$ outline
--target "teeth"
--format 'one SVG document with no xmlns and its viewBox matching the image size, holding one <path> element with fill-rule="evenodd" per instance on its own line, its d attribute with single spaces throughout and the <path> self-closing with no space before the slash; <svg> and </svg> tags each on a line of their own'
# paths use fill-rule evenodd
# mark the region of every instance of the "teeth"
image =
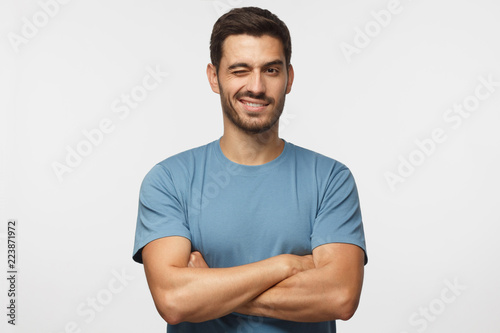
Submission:
<svg viewBox="0 0 500 333">
<path fill-rule="evenodd" d="M 244 104 L 252 107 L 260 107 L 264 106 L 264 104 L 260 104 L 245 102 L 243 102 Z"/>
</svg>

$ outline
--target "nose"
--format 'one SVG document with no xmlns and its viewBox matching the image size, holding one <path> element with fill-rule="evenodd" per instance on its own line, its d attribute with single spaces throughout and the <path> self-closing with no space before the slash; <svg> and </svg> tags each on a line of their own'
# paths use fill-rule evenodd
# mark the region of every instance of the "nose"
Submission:
<svg viewBox="0 0 500 333">
<path fill-rule="evenodd" d="M 261 72 L 259 71 L 254 71 L 249 77 L 247 85 L 247 90 L 252 93 L 256 95 L 264 94 L 266 89 L 265 88 L 265 82 Z"/>
</svg>

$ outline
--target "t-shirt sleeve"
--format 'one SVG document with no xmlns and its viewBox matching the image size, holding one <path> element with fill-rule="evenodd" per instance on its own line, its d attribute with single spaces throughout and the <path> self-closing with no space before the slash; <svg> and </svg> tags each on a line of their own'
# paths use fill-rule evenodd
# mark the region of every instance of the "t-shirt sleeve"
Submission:
<svg viewBox="0 0 500 333">
<path fill-rule="evenodd" d="M 365 252 L 365 265 L 367 262 L 367 256 L 364 231 L 357 189 L 354 179 L 349 169 L 343 166 L 340 171 L 331 173 L 325 188 L 314 223 L 311 239 L 311 244 L 313 249 L 318 246 L 329 243 L 345 243 L 357 245 Z"/>
<path fill-rule="evenodd" d="M 156 239 L 169 236 L 181 236 L 191 240 L 191 236 L 186 218 L 185 211 L 182 205 L 182 201 L 174 185 L 171 173 L 167 169 L 158 163 L 145 177 L 140 188 L 139 203 L 133 255 L 133 260 L 142 264 L 142 250 L 145 245 Z"/>
</svg>

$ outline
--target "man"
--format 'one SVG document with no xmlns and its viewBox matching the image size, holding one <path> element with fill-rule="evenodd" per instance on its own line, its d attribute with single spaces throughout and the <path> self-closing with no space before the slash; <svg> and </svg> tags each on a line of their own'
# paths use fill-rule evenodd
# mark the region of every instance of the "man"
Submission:
<svg viewBox="0 0 500 333">
<path fill-rule="evenodd" d="M 143 262 L 148 283 L 157 309 L 168 324 L 167 332 L 335 332 L 335 319 L 347 320 L 353 315 L 358 305 L 366 261 L 364 236 L 357 192 L 352 175 L 344 165 L 332 159 L 289 143 L 278 137 L 279 118 L 283 110 L 286 95 L 291 91 L 294 75 L 293 67 L 290 63 L 291 45 L 289 33 L 285 24 L 269 11 L 253 7 L 234 9 L 215 22 L 211 38 L 211 63 L 206 67 L 211 90 L 220 95 L 223 114 L 224 133 L 221 138 L 206 145 L 180 153 L 157 164 L 146 176 L 141 187 L 134 255 L 134 261 Z"/>
</svg>

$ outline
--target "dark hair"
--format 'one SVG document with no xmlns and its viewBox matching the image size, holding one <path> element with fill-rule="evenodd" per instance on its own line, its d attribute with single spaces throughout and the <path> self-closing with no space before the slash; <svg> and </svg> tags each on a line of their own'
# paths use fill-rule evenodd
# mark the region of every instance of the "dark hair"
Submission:
<svg viewBox="0 0 500 333">
<path fill-rule="evenodd" d="M 291 55 L 291 39 L 289 31 L 284 22 L 279 19 L 276 15 L 267 10 L 256 7 L 245 7 L 233 9 L 219 18 L 214 25 L 211 36 L 210 43 L 210 53 L 211 61 L 218 73 L 219 66 L 222 56 L 222 50 L 225 39 L 231 35 L 247 34 L 253 36 L 259 37 L 264 35 L 268 35 L 280 39 L 283 45 L 287 68 L 290 63 Z"/>
</svg>

